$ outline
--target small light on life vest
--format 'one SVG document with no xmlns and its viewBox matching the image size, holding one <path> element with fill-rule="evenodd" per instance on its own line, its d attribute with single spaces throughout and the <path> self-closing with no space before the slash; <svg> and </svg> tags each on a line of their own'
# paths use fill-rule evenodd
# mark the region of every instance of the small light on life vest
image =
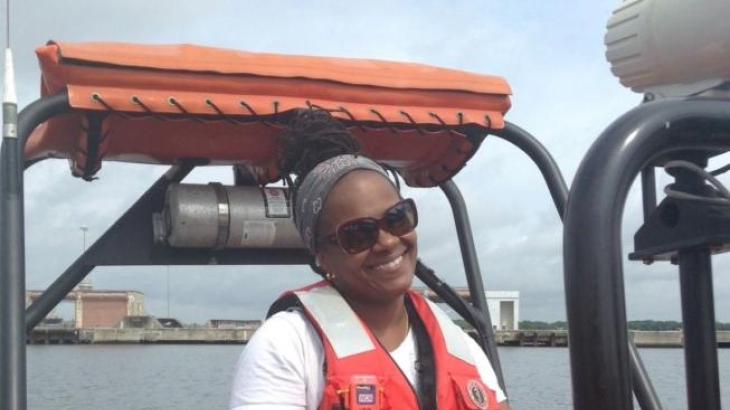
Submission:
<svg viewBox="0 0 730 410">
<path fill-rule="evenodd" d="M 381 410 L 381 388 L 377 377 L 372 375 L 355 375 L 351 377 L 350 384 L 348 401 L 350 410 Z"/>
</svg>

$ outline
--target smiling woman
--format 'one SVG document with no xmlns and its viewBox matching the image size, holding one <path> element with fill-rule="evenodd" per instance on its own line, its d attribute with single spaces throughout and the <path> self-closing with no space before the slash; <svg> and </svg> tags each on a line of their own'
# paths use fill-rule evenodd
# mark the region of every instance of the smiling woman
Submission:
<svg viewBox="0 0 730 410">
<path fill-rule="evenodd" d="M 238 410 L 251 409 L 482 409 L 493 410 L 509 408 L 488 359 L 478 345 L 433 304 L 409 290 L 413 281 L 417 258 L 417 209 L 412 199 L 404 199 L 384 168 L 369 158 L 359 155 L 359 144 L 342 124 L 325 111 L 311 109 L 297 112 L 284 139 L 286 147 L 281 164 L 281 175 L 297 175 L 293 187 L 293 203 L 296 226 L 312 256 L 312 268 L 325 279 L 300 290 L 287 292 L 271 306 L 268 319 L 253 337 L 240 357 L 234 382 L 230 407 Z"/>
</svg>

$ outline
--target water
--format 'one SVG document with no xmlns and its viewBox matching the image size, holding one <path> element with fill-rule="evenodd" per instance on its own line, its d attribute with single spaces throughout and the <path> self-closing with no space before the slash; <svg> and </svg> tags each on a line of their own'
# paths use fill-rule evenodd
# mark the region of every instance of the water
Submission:
<svg viewBox="0 0 730 410">
<path fill-rule="evenodd" d="M 28 406 L 30 410 L 85 409 L 177 409 L 226 409 L 234 364 L 242 348 L 236 345 L 116 345 L 48 346 L 28 345 Z M 499 348 L 513 409 L 568 410 L 571 404 L 568 350 L 563 348 L 506 348 Z M 686 409 L 685 398 L 683 353 L 681 349 L 641 349 L 641 355 L 666 409 Z M 720 349 L 719 353 L 721 385 L 723 389 L 722 402 L 730 406 L 730 349 Z"/>
<path fill-rule="evenodd" d="M 572 404 L 570 380 L 569 353 L 568 348 L 514 348 L 504 347 L 499 350 L 510 399 L 514 409 L 544 409 L 549 410 L 570 409 Z M 641 357 L 665 409 L 687 409 L 683 349 L 640 349 Z M 725 406 L 730 406 L 730 349 L 719 349 L 718 353 L 720 370 L 721 399 Z"/>
</svg>

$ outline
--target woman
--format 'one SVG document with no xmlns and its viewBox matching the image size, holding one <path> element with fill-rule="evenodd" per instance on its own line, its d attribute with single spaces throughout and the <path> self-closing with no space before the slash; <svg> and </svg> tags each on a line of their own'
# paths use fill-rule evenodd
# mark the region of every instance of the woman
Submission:
<svg viewBox="0 0 730 410">
<path fill-rule="evenodd" d="M 282 175 L 297 174 L 293 191 L 294 216 L 297 228 L 315 260 L 312 267 L 326 279 L 306 288 L 284 294 L 272 307 L 269 318 L 252 338 L 239 359 L 231 400 L 232 409 L 323 409 L 508 409 L 506 398 L 499 388 L 491 365 L 479 346 L 432 304 L 409 290 L 413 281 L 417 258 L 417 212 L 413 200 L 403 198 L 382 167 L 366 157 L 358 156 L 359 146 L 344 126 L 324 111 L 308 110 L 297 113 L 291 124 L 281 169 Z"/>
</svg>

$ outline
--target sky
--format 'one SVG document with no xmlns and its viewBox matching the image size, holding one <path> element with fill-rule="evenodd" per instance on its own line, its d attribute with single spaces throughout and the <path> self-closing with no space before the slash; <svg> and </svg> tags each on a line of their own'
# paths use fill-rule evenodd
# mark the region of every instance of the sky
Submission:
<svg viewBox="0 0 730 410">
<path fill-rule="evenodd" d="M 10 38 L 15 57 L 20 108 L 39 98 L 39 72 L 33 49 L 49 41 L 116 41 L 146 44 L 195 44 L 261 52 L 380 59 L 413 62 L 506 77 L 513 90 L 513 107 L 505 118 L 530 132 L 551 152 L 569 184 L 591 143 L 613 120 L 641 102 L 641 96 L 619 85 L 604 57 L 605 24 L 618 0 L 574 1 L 449 1 L 371 1 L 367 2 L 285 1 L 147 1 L 101 2 L 88 0 L 15 2 L 11 6 Z M 521 320 L 565 320 L 562 262 L 562 225 L 538 170 L 521 151 L 501 140 L 490 137 L 455 179 L 467 203 L 485 287 L 490 290 L 519 290 Z M 65 160 L 47 160 L 25 172 L 27 289 L 44 289 L 82 252 L 83 244 L 82 226 L 88 226 L 87 243 L 97 239 L 139 195 L 163 173 L 167 167 L 106 162 L 93 183 L 72 177 Z M 212 318 L 259 319 L 279 293 L 319 279 L 306 266 L 240 267 L 152 267 L 96 268 L 90 280 L 97 289 L 132 289 L 145 293 L 147 313 L 160 317 L 169 314 L 185 322 L 203 323 Z M 462 286 L 466 283 L 449 205 L 440 189 L 407 189 L 405 195 L 416 198 L 419 208 L 419 256 L 453 286 Z M 624 259 L 628 319 L 680 320 L 681 314 L 677 268 L 664 262 L 647 266 Z M 717 320 L 730 322 L 730 258 L 721 255 L 713 260 Z M 640 191 L 634 185 L 627 201 L 622 232 L 625 255 L 632 250 L 632 235 L 641 223 Z M 196 170 L 185 182 L 232 182 L 228 167 Z M 662 171 L 657 171 L 659 187 L 670 183 Z M 711 161 L 711 167 L 721 166 L 727 156 Z M 69 312 L 68 303 L 58 311 Z"/>
</svg>

